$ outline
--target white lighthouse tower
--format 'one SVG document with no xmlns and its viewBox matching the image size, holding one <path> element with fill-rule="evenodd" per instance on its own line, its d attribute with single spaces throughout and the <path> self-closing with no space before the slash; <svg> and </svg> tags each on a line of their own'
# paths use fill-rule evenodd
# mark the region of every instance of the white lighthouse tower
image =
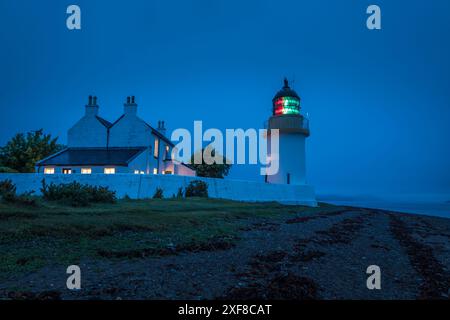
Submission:
<svg viewBox="0 0 450 320">
<path fill-rule="evenodd" d="M 309 121 L 304 116 L 300 114 L 300 98 L 296 92 L 289 87 L 288 79 L 284 79 L 284 87 L 272 98 L 273 106 L 273 113 L 268 122 L 267 128 L 279 130 L 279 154 L 278 152 L 279 168 L 278 173 L 266 176 L 266 182 L 270 183 L 302 185 L 306 184 L 305 147 L 305 139 L 310 135 L 309 126 Z M 268 148 L 268 157 L 273 159 L 277 154 L 272 154 L 274 148 L 270 145 L 271 139 L 268 139 L 269 143 Z M 267 133 L 270 135 L 270 129 Z"/>
</svg>

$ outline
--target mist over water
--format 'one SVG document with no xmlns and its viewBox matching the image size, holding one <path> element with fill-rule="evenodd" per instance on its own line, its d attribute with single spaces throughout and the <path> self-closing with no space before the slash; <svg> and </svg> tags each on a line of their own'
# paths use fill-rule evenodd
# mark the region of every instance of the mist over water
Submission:
<svg viewBox="0 0 450 320">
<path fill-rule="evenodd" d="M 391 211 L 436 216 L 450 218 L 450 194 L 400 194 L 396 195 L 392 194 L 383 194 L 375 196 L 363 195 L 348 195 L 326 194 L 318 194 L 316 199 L 320 202 L 324 202 L 337 205 L 347 205 L 352 206 L 387 210 Z"/>
</svg>

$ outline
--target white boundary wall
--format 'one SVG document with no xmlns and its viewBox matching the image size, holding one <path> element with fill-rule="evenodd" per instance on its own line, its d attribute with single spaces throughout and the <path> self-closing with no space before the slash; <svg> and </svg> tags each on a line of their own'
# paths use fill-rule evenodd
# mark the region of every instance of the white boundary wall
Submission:
<svg viewBox="0 0 450 320">
<path fill-rule="evenodd" d="M 314 190 L 312 186 L 304 185 L 271 184 L 253 181 L 206 178 L 175 175 L 153 175 L 131 174 L 113 174 L 109 175 L 101 174 L 92 174 L 88 175 L 74 174 L 69 175 L 59 174 L 39 174 L 31 173 L 29 174 L 0 174 L 0 181 L 10 179 L 16 185 L 18 194 L 29 191 L 35 191 L 35 195 L 40 195 L 41 182 L 44 177 L 47 184 L 54 183 L 68 183 L 74 181 L 78 181 L 79 183 L 100 186 L 105 186 L 115 191 L 118 198 L 122 198 L 126 195 L 134 199 L 151 198 L 158 187 L 163 189 L 164 197 L 168 198 L 176 195 L 180 187 L 184 189 L 190 181 L 197 180 L 205 181 L 208 185 L 208 189 L 209 197 L 251 202 L 274 201 L 290 204 L 298 204 L 310 206 L 317 206 Z"/>
</svg>

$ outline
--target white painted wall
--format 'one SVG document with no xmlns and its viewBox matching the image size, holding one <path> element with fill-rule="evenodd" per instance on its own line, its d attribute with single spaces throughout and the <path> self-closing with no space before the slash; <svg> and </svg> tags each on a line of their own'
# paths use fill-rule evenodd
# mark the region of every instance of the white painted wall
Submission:
<svg viewBox="0 0 450 320">
<path fill-rule="evenodd" d="M 84 116 L 72 127 L 68 131 L 68 147 L 72 148 L 75 147 L 107 147 L 107 128 L 99 122 L 96 118 L 94 113 L 89 113 Z"/>
<path fill-rule="evenodd" d="M 195 176 L 196 174 L 197 173 L 193 170 L 189 168 L 184 165 L 183 165 L 180 164 L 175 166 L 175 174 L 186 176 Z"/>
<path fill-rule="evenodd" d="M 153 160 L 153 155 L 151 155 L 150 148 L 147 148 L 146 150 L 142 152 L 128 164 L 128 172 L 133 174 L 135 170 L 137 170 L 142 171 L 147 174 L 152 173 L 151 170 L 151 160 Z"/>
<path fill-rule="evenodd" d="M 141 119 L 131 112 L 124 115 L 115 125 L 110 128 L 109 143 L 109 147 L 146 147 L 153 146 L 153 136 L 151 133 L 151 128 Z"/>
<path fill-rule="evenodd" d="M 85 184 L 102 186 L 106 186 L 115 191 L 120 199 L 126 195 L 132 198 L 148 198 L 152 197 L 158 187 L 162 188 L 166 198 L 177 194 L 178 188 L 184 188 L 193 180 L 204 180 L 208 185 L 209 197 L 253 202 L 264 201 L 275 201 L 293 204 L 299 204 L 311 206 L 316 206 L 317 204 L 313 187 L 308 185 L 296 185 L 272 184 L 249 181 L 221 179 L 206 178 L 172 175 L 147 175 L 119 174 L 109 175 L 99 174 L 83 175 L 79 174 L 65 175 L 61 174 L 45 175 L 30 173 L 32 174 L 0 174 L 0 180 L 11 179 L 16 186 L 18 193 L 34 190 L 38 195 L 40 192 L 41 182 L 44 177 L 47 183 L 67 183 L 75 181 Z"/>
<path fill-rule="evenodd" d="M 279 139 L 279 169 L 278 173 L 267 177 L 269 183 L 287 184 L 287 174 L 290 173 L 290 184 L 306 184 L 305 146 L 305 135 L 298 133 L 288 133 L 280 132 Z M 269 143 L 270 145 L 270 138 Z"/>
</svg>

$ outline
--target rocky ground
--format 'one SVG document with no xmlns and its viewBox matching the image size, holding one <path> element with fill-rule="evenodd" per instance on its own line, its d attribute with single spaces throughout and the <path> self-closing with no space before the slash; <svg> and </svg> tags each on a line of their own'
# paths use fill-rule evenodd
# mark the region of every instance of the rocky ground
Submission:
<svg viewBox="0 0 450 320">
<path fill-rule="evenodd" d="M 0 284 L 0 297 L 16 299 L 30 298 L 49 299 L 59 298 L 66 299 L 449 299 L 450 279 L 450 219 L 396 213 L 379 210 L 345 207 L 337 207 L 333 210 L 292 213 L 281 213 L 274 217 L 255 217 L 248 220 L 240 229 L 239 240 L 232 245 L 219 243 L 208 246 L 162 253 L 158 255 L 134 254 L 129 257 L 102 259 L 87 258 L 80 263 L 82 274 L 82 289 L 77 292 L 66 289 L 66 266 L 56 265 L 47 266 L 29 274 L 10 278 Z M 381 269 L 381 290 L 369 290 L 366 286 L 367 277 L 366 270 L 369 265 L 378 265 Z"/>
</svg>

